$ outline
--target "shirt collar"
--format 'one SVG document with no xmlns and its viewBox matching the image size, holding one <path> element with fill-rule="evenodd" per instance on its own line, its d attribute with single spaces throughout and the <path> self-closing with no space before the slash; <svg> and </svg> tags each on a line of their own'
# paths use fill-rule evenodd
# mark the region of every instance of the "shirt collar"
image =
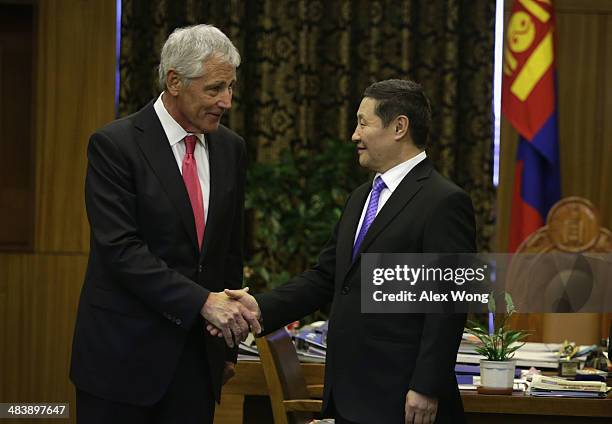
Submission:
<svg viewBox="0 0 612 424">
<path fill-rule="evenodd" d="M 183 140 L 187 135 L 192 134 L 185 131 L 168 112 L 162 100 L 163 91 L 154 104 L 155 111 L 161 123 L 168 140 L 171 147 Z M 204 134 L 195 134 L 201 144 L 206 147 Z"/>
<path fill-rule="evenodd" d="M 426 153 L 427 152 L 423 151 L 406 161 L 399 164 L 388 170 L 384 174 L 377 173 L 375 177 L 381 176 L 382 180 L 385 182 L 386 186 L 392 193 L 397 187 L 408 173 L 419 163 L 426 158 Z"/>
</svg>

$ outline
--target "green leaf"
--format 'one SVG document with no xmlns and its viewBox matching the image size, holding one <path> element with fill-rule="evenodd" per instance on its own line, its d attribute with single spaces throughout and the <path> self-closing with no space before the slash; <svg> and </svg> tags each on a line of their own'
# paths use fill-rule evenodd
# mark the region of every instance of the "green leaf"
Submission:
<svg viewBox="0 0 612 424">
<path fill-rule="evenodd" d="M 515 351 L 525 344 L 522 341 L 530 334 L 528 332 L 510 329 L 506 326 L 509 318 L 512 314 L 512 310 L 509 314 L 504 316 L 500 324 L 491 335 L 486 327 L 480 323 L 472 320 L 468 321 L 465 331 L 474 336 L 480 341 L 482 345 L 476 347 L 476 352 L 484 356 L 490 360 L 497 360 L 502 361 L 507 360 L 513 357 Z"/>
<path fill-rule="evenodd" d="M 270 280 L 270 276 L 266 268 L 262 267 L 260 267 L 258 271 L 264 280 L 264 281 L 269 282 Z"/>
<path fill-rule="evenodd" d="M 489 312 L 494 313 L 495 313 L 496 309 L 495 298 L 492 292 L 489 296 L 488 303 L 488 308 Z"/>
<path fill-rule="evenodd" d="M 506 310 L 508 315 L 511 315 L 515 310 L 514 304 L 512 298 L 510 294 L 506 292 L 505 294 Z"/>
</svg>

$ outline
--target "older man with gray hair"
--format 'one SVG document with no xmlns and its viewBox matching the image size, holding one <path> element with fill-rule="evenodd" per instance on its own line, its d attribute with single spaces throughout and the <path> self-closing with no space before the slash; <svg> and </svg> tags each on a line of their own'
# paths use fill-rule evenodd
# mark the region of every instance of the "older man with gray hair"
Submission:
<svg viewBox="0 0 612 424">
<path fill-rule="evenodd" d="M 161 95 L 135 114 L 113 122 L 95 132 L 89 140 L 85 199 L 91 230 L 91 245 L 88 265 L 80 298 L 72 351 L 71 378 L 76 387 L 78 423 L 212 423 L 215 404 L 220 398 L 221 385 L 232 376 L 237 353 L 235 343 L 246 336 L 250 328 L 259 333 L 258 316 L 221 293 L 226 288 L 240 288 L 242 284 L 242 223 L 246 161 L 245 140 L 219 123 L 222 116 L 230 108 L 240 55 L 229 39 L 218 29 L 208 24 L 176 29 L 163 46 L 159 70 Z M 221 329 L 225 340 L 212 337 L 203 330 L 206 321 Z"/>
</svg>

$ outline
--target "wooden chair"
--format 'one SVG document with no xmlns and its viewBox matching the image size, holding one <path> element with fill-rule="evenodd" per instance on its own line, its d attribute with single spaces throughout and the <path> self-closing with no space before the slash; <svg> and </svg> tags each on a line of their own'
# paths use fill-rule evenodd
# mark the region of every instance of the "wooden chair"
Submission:
<svg viewBox="0 0 612 424">
<path fill-rule="evenodd" d="M 579 197 L 567 197 L 556 203 L 551 209 L 547 217 L 546 225 L 537 230 L 521 243 L 516 253 L 539 254 L 557 252 L 580 253 L 584 252 L 597 253 L 612 253 L 612 232 L 600 226 L 600 219 L 598 210 L 589 200 Z M 597 342 L 600 337 L 606 337 L 612 314 L 516 314 L 511 321 L 513 328 L 530 329 L 534 332 L 529 341 L 560 342 L 565 338 L 586 344 Z"/>
<path fill-rule="evenodd" d="M 256 341 L 260 356 L 270 397 L 275 424 L 303 424 L 311 422 L 315 414 L 320 412 L 322 407 L 322 395 L 323 385 L 313 385 L 307 386 L 295 347 L 288 332 L 283 328 L 265 337 L 258 338 Z"/>
</svg>

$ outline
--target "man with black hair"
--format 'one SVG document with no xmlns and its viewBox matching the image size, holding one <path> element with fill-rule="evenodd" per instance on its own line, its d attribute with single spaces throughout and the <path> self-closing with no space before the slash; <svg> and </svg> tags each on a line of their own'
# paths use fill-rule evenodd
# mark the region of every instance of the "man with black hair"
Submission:
<svg viewBox="0 0 612 424">
<path fill-rule="evenodd" d="M 374 172 L 374 180 L 363 185 L 350 194 L 341 217 L 314 267 L 268 293 L 253 296 L 242 290 L 226 290 L 226 294 L 240 301 L 252 311 L 261 313 L 265 330 L 269 332 L 306 315 L 331 302 L 327 348 L 324 399 L 324 414 L 336 416 L 336 423 L 384 424 L 419 423 L 464 423 L 463 410 L 454 372 L 456 357 L 466 318 L 465 314 L 365 314 L 361 312 L 361 253 L 467 253 L 476 251 L 474 213 L 470 197 L 461 189 L 435 171 L 426 154 L 431 115 L 429 102 L 419 83 L 403 80 L 387 80 L 375 83 L 366 89 L 357 114 L 357 125 L 352 138 L 357 150 L 360 165 Z"/>
</svg>

